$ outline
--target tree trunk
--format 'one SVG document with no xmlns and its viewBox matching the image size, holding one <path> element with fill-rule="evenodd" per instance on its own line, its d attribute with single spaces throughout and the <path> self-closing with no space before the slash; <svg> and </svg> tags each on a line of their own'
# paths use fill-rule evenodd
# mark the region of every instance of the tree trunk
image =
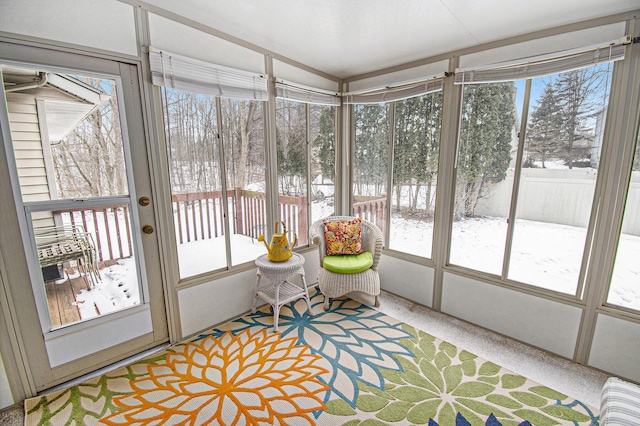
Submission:
<svg viewBox="0 0 640 426">
<path fill-rule="evenodd" d="M 235 187 L 244 188 L 247 180 L 246 171 L 247 161 L 249 153 L 249 139 L 251 122 L 253 122 L 256 109 L 256 102 L 249 102 L 248 108 L 245 116 L 246 101 L 242 100 L 239 106 L 241 145 L 238 158 L 237 169 L 238 170 L 236 178 Z"/>
</svg>

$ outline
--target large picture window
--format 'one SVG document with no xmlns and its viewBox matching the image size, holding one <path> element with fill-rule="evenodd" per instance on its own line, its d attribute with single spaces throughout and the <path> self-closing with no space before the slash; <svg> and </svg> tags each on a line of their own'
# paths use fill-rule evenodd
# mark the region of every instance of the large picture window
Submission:
<svg viewBox="0 0 640 426">
<path fill-rule="evenodd" d="M 311 223 L 334 214 L 335 210 L 335 157 L 336 153 L 335 144 L 335 126 L 336 110 L 335 106 L 310 104 L 310 120 L 311 150 L 310 154 L 311 162 L 310 174 L 311 178 Z"/>
<path fill-rule="evenodd" d="M 232 266 L 252 260 L 263 251 L 256 241 L 257 225 L 264 222 L 264 155 L 261 102 L 252 101 L 224 99 L 219 103 L 223 120 L 221 138 L 217 115 L 216 97 L 175 89 L 165 88 L 163 97 L 167 126 L 166 130 L 170 161 L 170 174 L 172 193 L 172 200 L 180 276 L 184 278 L 228 267 L 229 257 Z M 225 171 L 227 178 L 223 186 Z"/>
<path fill-rule="evenodd" d="M 278 98 L 276 102 L 276 136 L 279 203 L 277 220 L 284 222 L 291 235 L 288 240 L 293 243 L 294 239 L 293 235 L 297 236 L 299 245 L 307 245 L 308 223 L 308 162 L 307 104 L 286 99 Z"/>
<path fill-rule="evenodd" d="M 640 250 L 640 198 L 640 134 L 637 139 L 634 162 L 630 180 L 621 233 L 619 240 L 612 278 L 608 295 L 607 303 L 635 310 L 640 312 L 640 264 L 638 260 L 638 254 Z"/>
<path fill-rule="evenodd" d="M 514 152 L 517 148 L 516 115 L 516 86 L 513 82 L 468 85 L 464 87 L 456 172 L 456 187 L 450 258 L 450 263 L 498 275 L 501 275 L 507 232 L 507 220 L 509 212 L 512 180 L 505 180 L 510 169 L 513 175 Z M 497 184 L 503 182 L 505 198 L 493 197 L 490 203 L 481 203 L 495 193 Z"/>
<path fill-rule="evenodd" d="M 354 104 L 355 136 L 353 154 L 353 214 L 376 224 L 385 236 L 386 224 L 386 206 L 388 174 L 390 117 L 390 103 L 381 104 Z"/>
<path fill-rule="evenodd" d="M 437 183 L 439 151 L 442 115 L 442 91 L 438 90 L 427 94 L 395 102 L 393 158 L 393 184 L 391 198 L 390 234 L 388 248 L 428 258 L 432 257 L 433 233 L 433 223 Z"/>
<path fill-rule="evenodd" d="M 450 258 L 450 263 L 492 274 L 507 279 L 563 293 L 578 295 L 585 267 L 583 260 L 596 182 L 611 81 L 612 63 L 605 63 L 530 79 L 527 86 L 524 80 L 493 83 L 468 84 L 464 87 L 461 123 L 456 170 L 456 196 Z M 525 94 L 529 96 L 526 128 L 520 129 Z"/>
</svg>

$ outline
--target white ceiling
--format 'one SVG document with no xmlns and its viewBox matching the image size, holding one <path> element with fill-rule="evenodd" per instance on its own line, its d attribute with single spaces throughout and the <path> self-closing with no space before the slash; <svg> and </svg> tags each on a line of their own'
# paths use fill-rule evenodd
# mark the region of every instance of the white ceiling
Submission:
<svg viewBox="0 0 640 426">
<path fill-rule="evenodd" d="M 232 0 L 146 0 L 147 3 L 196 21 L 339 78 L 345 78 L 441 54 L 519 35 L 618 13 L 640 9 L 640 0 Z"/>
</svg>

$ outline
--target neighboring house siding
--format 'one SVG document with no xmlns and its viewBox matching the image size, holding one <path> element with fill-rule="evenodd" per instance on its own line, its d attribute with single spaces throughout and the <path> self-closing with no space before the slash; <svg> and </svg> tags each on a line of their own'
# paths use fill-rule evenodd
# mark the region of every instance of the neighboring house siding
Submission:
<svg viewBox="0 0 640 426">
<path fill-rule="evenodd" d="M 12 138 L 23 200 L 27 202 L 51 200 L 51 195 L 47 178 L 38 114 L 35 96 L 17 93 L 6 93 Z M 53 216 L 50 212 L 34 214 L 34 227 L 50 226 L 54 225 Z"/>
</svg>

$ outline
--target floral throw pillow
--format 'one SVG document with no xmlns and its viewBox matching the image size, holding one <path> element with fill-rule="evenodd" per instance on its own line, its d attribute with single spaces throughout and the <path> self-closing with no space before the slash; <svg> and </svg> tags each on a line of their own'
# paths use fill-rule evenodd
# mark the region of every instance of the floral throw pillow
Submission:
<svg viewBox="0 0 640 426">
<path fill-rule="evenodd" d="M 324 220 L 326 247 L 326 255 L 338 255 L 359 254 L 363 252 L 361 238 L 361 218 L 345 221 L 336 221 Z"/>
</svg>

